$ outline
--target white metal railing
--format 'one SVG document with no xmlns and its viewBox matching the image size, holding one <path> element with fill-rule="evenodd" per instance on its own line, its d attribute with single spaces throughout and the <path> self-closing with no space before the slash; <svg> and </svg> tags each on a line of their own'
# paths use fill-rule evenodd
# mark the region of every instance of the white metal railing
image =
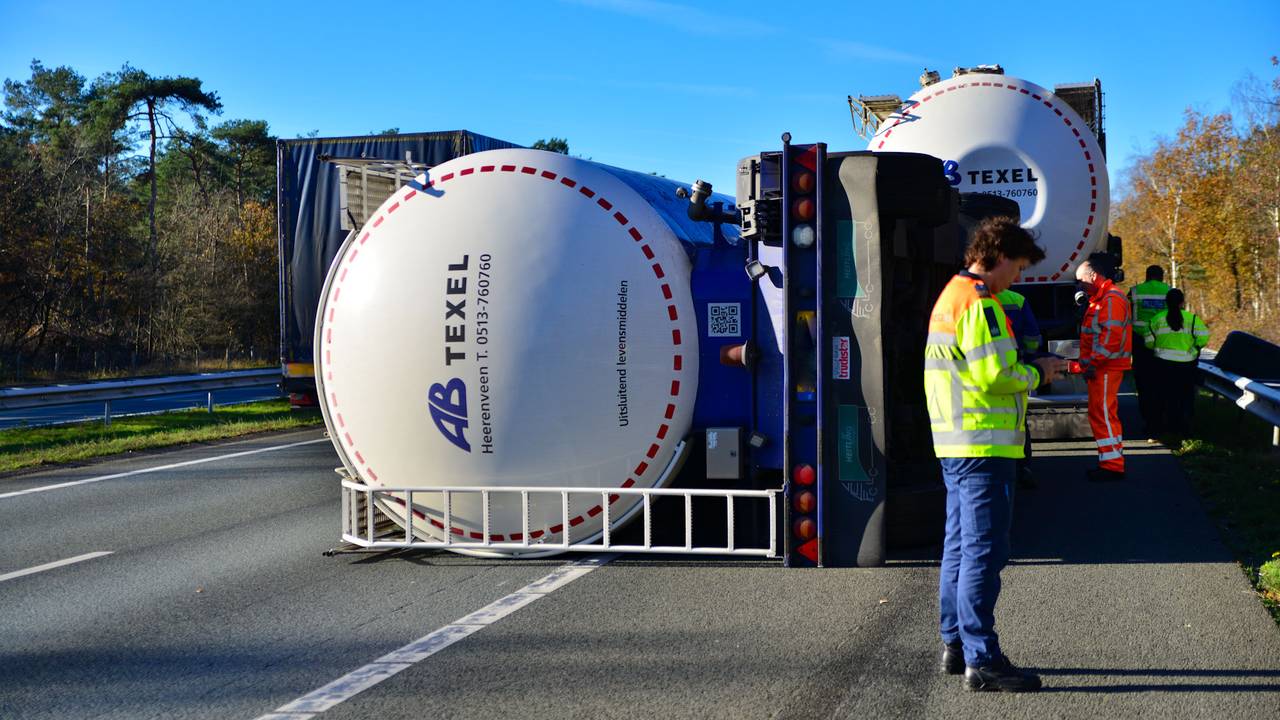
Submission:
<svg viewBox="0 0 1280 720">
<path fill-rule="evenodd" d="M 394 549 L 438 549 L 507 552 L 537 552 L 556 551 L 752 556 L 778 559 L 776 512 L 780 489 L 763 490 L 555 487 L 485 487 L 375 488 L 344 478 L 342 482 L 342 537 L 344 541 L 365 548 Z M 693 501 L 695 497 L 725 498 L 726 541 L 724 545 L 695 546 L 693 542 Z M 654 498 L 679 497 L 684 498 L 684 545 L 653 545 L 652 507 Z M 753 500 L 768 503 L 768 545 L 739 546 L 735 541 L 735 500 Z M 640 496 L 643 527 L 643 543 L 638 545 L 613 543 L 613 518 L 609 500 L 611 495 Z M 558 542 L 531 542 L 529 522 L 530 497 L 559 495 L 563 538 Z M 520 498 L 523 531 L 520 541 L 493 541 L 490 532 L 490 510 L 494 495 Z M 570 496 L 599 496 L 602 510 L 602 529 L 577 542 L 571 539 Z M 454 496 L 480 496 L 483 540 L 456 539 L 452 509 Z M 415 534 L 412 516 L 416 497 L 421 498 L 428 495 L 439 496 L 443 540 L 424 539 Z M 382 506 L 381 499 L 404 504 L 404 516 L 390 514 Z M 379 522 L 377 515 L 390 522 Z"/>
</svg>

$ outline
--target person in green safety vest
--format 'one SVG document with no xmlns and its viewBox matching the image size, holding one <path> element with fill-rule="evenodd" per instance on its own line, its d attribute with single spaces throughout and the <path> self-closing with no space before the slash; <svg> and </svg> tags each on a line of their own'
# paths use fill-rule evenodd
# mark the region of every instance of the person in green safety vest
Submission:
<svg viewBox="0 0 1280 720">
<path fill-rule="evenodd" d="M 1206 324 L 1195 314 L 1183 308 L 1185 301 L 1184 292 L 1172 288 L 1166 295 L 1167 310 L 1156 315 L 1151 319 L 1143 335 L 1144 345 L 1152 351 L 1156 363 L 1161 411 L 1156 427 L 1157 431 L 1169 430 L 1178 433 L 1189 433 L 1195 391 L 1197 362 L 1201 350 L 1208 345 L 1210 332 Z"/>
<path fill-rule="evenodd" d="M 1133 363 L 1132 372 L 1138 396 L 1140 414 L 1148 437 L 1154 435 L 1151 428 L 1160 426 L 1161 391 L 1154 381 L 1158 371 L 1152 351 L 1141 342 L 1134 342 L 1133 347 Z M 1143 338 L 1152 318 L 1165 310 L 1166 295 L 1172 289 L 1163 280 L 1165 271 L 1158 265 L 1152 265 L 1146 268 L 1146 281 L 1130 289 L 1129 296 L 1133 317 L 1133 334 L 1135 338 Z"/>
<path fill-rule="evenodd" d="M 1038 323 L 1024 296 L 1011 289 L 1005 289 L 996 295 L 1013 327 L 1014 334 L 1018 344 L 1019 355 L 1023 362 L 1039 353 L 1042 343 L 1042 337 Z"/>
<path fill-rule="evenodd" d="M 1036 318 L 1024 296 L 1013 290 L 1007 288 L 995 294 L 1010 322 L 1017 346 L 1019 361 L 1025 364 L 1038 357 L 1042 342 L 1041 332 Z M 1024 435 L 1024 457 L 1017 462 L 1018 486 L 1028 490 L 1037 486 L 1029 465 L 1032 454 L 1030 433 L 1029 429 Z"/>
</svg>

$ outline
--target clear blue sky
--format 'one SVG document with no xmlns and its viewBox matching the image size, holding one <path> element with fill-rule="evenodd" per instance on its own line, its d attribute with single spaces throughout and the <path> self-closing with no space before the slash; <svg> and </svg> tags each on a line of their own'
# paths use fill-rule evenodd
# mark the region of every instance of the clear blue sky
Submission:
<svg viewBox="0 0 1280 720">
<path fill-rule="evenodd" d="M 0 76 L 26 80 L 33 57 L 48 66 L 69 65 L 90 79 L 128 62 L 154 75 L 194 75 L 219 94 L 225 106 L 222 119 L 265 119 L 278 136 L 362 134 L 396 126 L 405 132 L 463 128 L 524 144 L 549 136 L 566 137 L 573 152 L 607 163 L 687 181 L 702 176 L 730 195 L 737 159 L 778 145 L 780 132 L 790 130 L 797 142 L 824 140 L 834 149 L 861 149 L 863 143 L 852 132 L 845 97 L 850 94 L 912 94 L 924 66 L 949 74 L 953 66 L 1000 62 L 1008 73 L 1046 86 L 1101 78 L 1106 95 L 1110 166 L 1114 186 L 1136 154 L 1177 129 L 1187 106 L 1207 112 L 1229 108 L 1232 86 L 1249 71 L 1267 80 L 1277 75 L 1269 57 L 1280 53 L 1280 4 L 1277 0 L 1207 3 L 1118 1 L 1093 3 L 989 2 L 668 2 L 656 0 L 530 0 L 526 2 L 280 3 L 39 2 L 0 0 Z"/>
</svg>

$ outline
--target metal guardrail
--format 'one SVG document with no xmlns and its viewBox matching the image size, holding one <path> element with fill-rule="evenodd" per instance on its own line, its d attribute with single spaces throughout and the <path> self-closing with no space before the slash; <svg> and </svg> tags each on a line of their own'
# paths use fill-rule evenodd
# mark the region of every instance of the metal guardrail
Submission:
<svg viewBox="0 0 1280 720">
<path fill-rule="evenodd" d="M 199 392 L 210 392 L 209 404 L 212 408 L 212 391 L 265 386 L 279 380 L 282 371 L 277 367 L 263 369 L 189 375 L 143 378 L 87 383 L 15 388 L 0 388 L 0 411 L 15 410 L 94 402 L 104 402 L 104 418 L 109 425 L 111 401 Z"/>
<path fill-rule="evenodd" d="M 1280 383 L 1258 381 L 1229 372 L 1209 362 L 1200 361 L 1198 365 L 1201 384 L 1232 401 L 1239 407 L 1261 418 L 1273 426 L 1273 445 L 1280 445 Z"/>
</svg>

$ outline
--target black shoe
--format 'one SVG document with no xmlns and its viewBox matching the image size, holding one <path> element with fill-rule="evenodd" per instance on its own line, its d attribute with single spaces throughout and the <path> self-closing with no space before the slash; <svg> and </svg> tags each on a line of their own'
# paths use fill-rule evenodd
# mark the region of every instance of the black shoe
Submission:
<svg viewBox="0 0 1280 720">
<path fill-rule="evenodd" d="M 1088 470 L 1086 474 L 1088 482 L 1107 482 L 1124 480 L 1127 475 L 1123 472 L 1118 472 L 1101 468 L 1096 468 Z"/>
<path fill-rule="evenodd" d="M 944 648 L 941 656 L 940 667 L 942 673 L 950 675 L 959 675 L 965 672 L 965 664 L 962 645 L 959 641 L 953 644 L 944 644 Z"/>
<path fill-rule="evenodd" d="M 1042 686 L 1040 678 L 1034 674 L 1017 668 L 1005 657 L 1001 657 L 989 665 L 978 668 L 968 666 L 965 671 L 965 682 L 968 690 L 975 691 L 1029 692 L 1039 690 Z"/>
</svg>

